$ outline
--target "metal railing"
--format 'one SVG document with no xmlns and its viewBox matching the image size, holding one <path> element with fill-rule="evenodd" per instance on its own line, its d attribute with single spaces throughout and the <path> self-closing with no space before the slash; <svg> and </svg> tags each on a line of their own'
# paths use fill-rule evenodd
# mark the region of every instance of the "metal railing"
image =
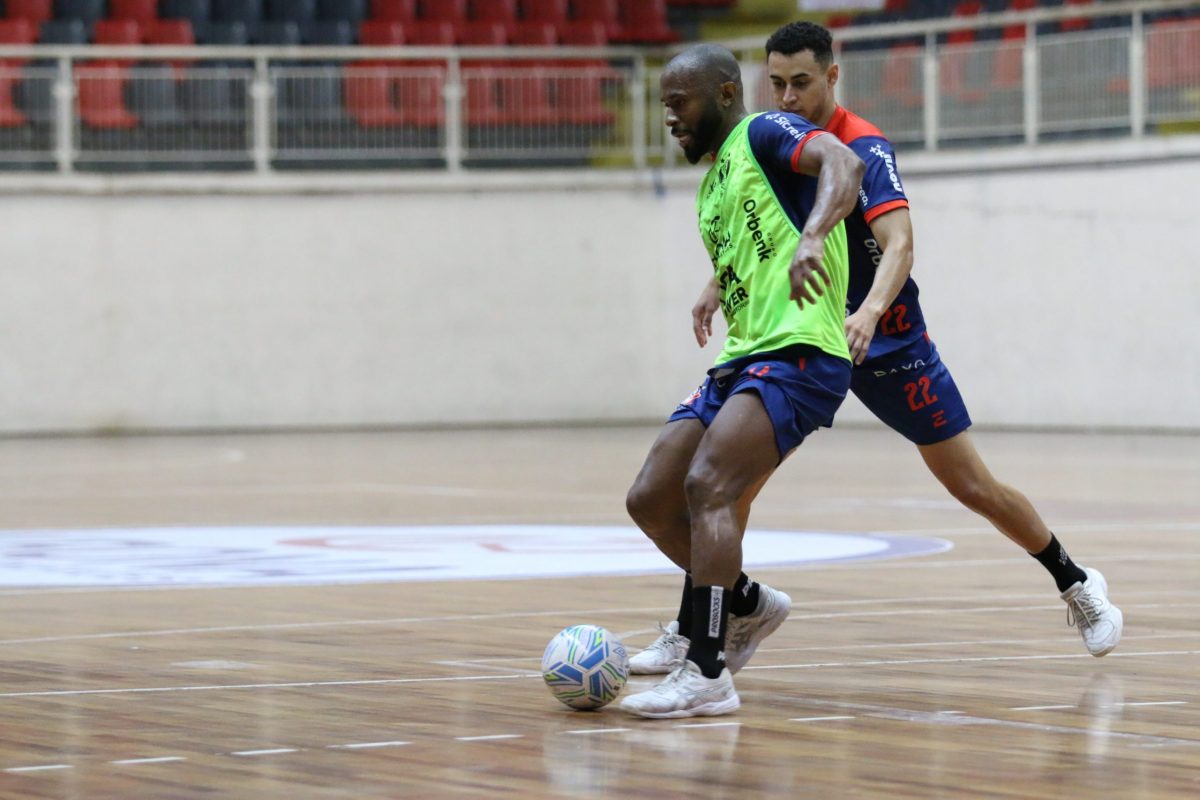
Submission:
<svg viewBox="0 0 1200 800">
<path fill-rule="evenodd" d="M 600 165 L 638 168 L 678 162 L 677 150 L 661 123 L 656 79 L 670 51 L 632 48 L 230 48 L 20 47 L 0 46 L 0 166 L 9 170 L 255 170 L 431 167 L 452 171 L 483 166 Z M 938 148 L 1106 134 L 1140 137 L 1157 129 L 1185 129 L 1200 122 L 1200 20 L 1151 20 L 1148 13 L 1200 10 L 1200 2 L 1146 0 L 838 30 L 841 101 L 873 121 L 899 145 Z M 742 59 L 751 107 L 766 108 L 771 104 L 760 39 L 729 42 Z M 1074 17 L 1101 21 L 1093 29 L 1058 33 L 1056 22 Z M 979 41 L 952 44 L 942 40 L 963 29 L 980 32 Z"/>
</svg>

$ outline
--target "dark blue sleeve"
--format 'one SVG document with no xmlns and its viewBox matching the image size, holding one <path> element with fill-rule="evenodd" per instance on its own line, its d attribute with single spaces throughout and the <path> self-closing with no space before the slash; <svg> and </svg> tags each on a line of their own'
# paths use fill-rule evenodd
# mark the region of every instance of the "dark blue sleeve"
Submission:
<svg viewBox="0 0 1200 800">
<path fill-rule="evenodd" d="M 895 208 L 908 206 L 908 201 L 899 175 L 894 152 L 889 141 L 878 136 L 864 136 L 849 143 L 849 147 L 861 158 L 866 167 L 861 186 L 859 205 L 867 222 L 884 213 Z"/>
<path fill-rule="evenodd" d="M 749 124 L 748 133 L 751 149 L 758 162 L 767 170 L 775 170 L 794 173 L 799 171 L 798 166 L 799 158 L 805 144 L 808 140 L 824 131 L 803 117 L 785 112 L 775 112 L 756 116 Z"/>
</svg>

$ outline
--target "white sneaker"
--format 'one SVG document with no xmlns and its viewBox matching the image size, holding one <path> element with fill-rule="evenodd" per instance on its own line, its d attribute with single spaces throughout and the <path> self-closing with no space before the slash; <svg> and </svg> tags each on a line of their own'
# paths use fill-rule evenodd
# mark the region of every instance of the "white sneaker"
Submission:
<svg viewBox="0 0 1200 800">
<path fill-rule="evenodd" d="M 748 662 L 761 642 L 777 629 L 785 620 L 790 610 L 791 599 L 787 594 L 760 583 L 760 593 L 757 608 L 751 614 L 740 617 L 730 614 L 728 620 L 725 651 L 727 667 L 731 673 L 736 673 Z"/>
<path fill-rule="evenodd" d="M 686 636 L 679 635 L 679 621 L 672 621 L 665 627 L 659 626 L 661 635 L 646 648 L 629 659 L 629 670 L 631 674 L 668 674 L 683 664 L 691 642 Z"/>
<path fill-rule="evenodd" d="M 1121 611 L 1109 601 L 1106 580 L 1100 572 L 1092 568 L 1082 567 L 1089 578 L 1084 582 L 1077 582 L 1060 596 L 1068 604 L 1068 624 L 1077 627 L 1089 652 L 1094 656 L 1101 657 L 1112 651 L 1120 641 L 1123 627 L 1123 616 Z"/>
<path fill-rule="evenodd" d="M 653 689 L 626 697 L 620 704 L 620 708 L 634 715 L 650 718 L 677 718 L 699 716 L 713 716 L 731 713 L 740 707 L 740 699 L 733 685 L 731 673 L 726 667 L 716 679 L 706 678 L 694 662 L 685 660 L 683 664 L 670 673 L 666 679 Z"/>
</svg>

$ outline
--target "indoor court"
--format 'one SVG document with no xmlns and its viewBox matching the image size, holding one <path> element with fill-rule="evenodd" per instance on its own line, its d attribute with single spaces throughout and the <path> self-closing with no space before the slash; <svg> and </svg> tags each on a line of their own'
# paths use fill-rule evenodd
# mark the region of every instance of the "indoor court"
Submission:
<svg viewBox="0 0 1200 800">
<path fill-rule="evenodd" d="M 553 634 L 569 624 L 597 623 L 622 636 L 632 653 L 649 642 L 677 606 L 678 578 L 626 519 L 622 496 L 656 428 L 599 428 L 9 440 L 0 442 L 4 563 L 10 571 L 49 560 L 64 585 L 4 588 L 1 796 L 14 798 L 375 797 L 717 797 L 1062 798 L 1065 793 L 1110 798 L 1184 798 L 1200 792 L 1200 712 L 1195 691 L 1200 639 L 1193 621 L 1200 602 L 1196 440 L 1172 436 L 981 433 L 976 442 L 998 476 L 1026 490 L 1079 562 L 1102 569 L 1126 620 L 1123 642 L 1105 659 L 1089 657 L 1041 567 L 942 492 L 911 450 L 876 428 L 838 427 L 813 437 L 777 473 L 754 509 L 747 545 L 790 531 L 876 536 L 894 549 L 854 559 L 747 570 L 793 596 L 792 615 L 735 680 L 744 705 L 731 716 L 672 721 L 637 719 L 613 707 L 573 713 L 552 698 L 537 672 L 542 649 Z M 264 554 L 213 545 L 154 550 L 144 529 L 275 525 L 278 539 L 297 540 L 297 530 L 325 527 L 266 565 Z M 439 546 L 466 563 L 529 555 L 495 569 L 530 570 L 565 554 L 563 574 L 533 578 L 432 580 Z M 571 531 L 531 538 L 474 528 L 403 539 L 402 526 L 507 526 L 626 527 L 606 537 L 579 540 Z M 429 565 L 425 571 L 353 575 L 353 564 L 305 563 L 305 553 L 323 548 Z M 653 564 L 640 574 L 589 574 L 611 554 Z M 176 586 L 82 585 L 94 581 L 161 580 L 165 573 Z M 52 547 L 78 529 L 88 529 L 90 546 Z M 361 526 L 388 526 L 394 533 L 371 540 Z"/>
</svg>

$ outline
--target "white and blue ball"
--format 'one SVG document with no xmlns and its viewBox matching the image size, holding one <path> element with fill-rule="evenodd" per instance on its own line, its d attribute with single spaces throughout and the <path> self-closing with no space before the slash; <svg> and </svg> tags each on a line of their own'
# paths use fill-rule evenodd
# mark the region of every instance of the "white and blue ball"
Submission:
<svg viewBox="0 0 1200 800">
<path fill-rule="evenodd" d="M 542 659 L 542 672 L 545 682 L 557 699 L 569 707 L 580 710 L 598 709 L 615 699 L 627 681 L 629 670 L 627 653 L 622 643 L 604 628 L 591 625 L 575 625 L 567 628 L 555 635 L 548 644 Z"/>
</svg>

